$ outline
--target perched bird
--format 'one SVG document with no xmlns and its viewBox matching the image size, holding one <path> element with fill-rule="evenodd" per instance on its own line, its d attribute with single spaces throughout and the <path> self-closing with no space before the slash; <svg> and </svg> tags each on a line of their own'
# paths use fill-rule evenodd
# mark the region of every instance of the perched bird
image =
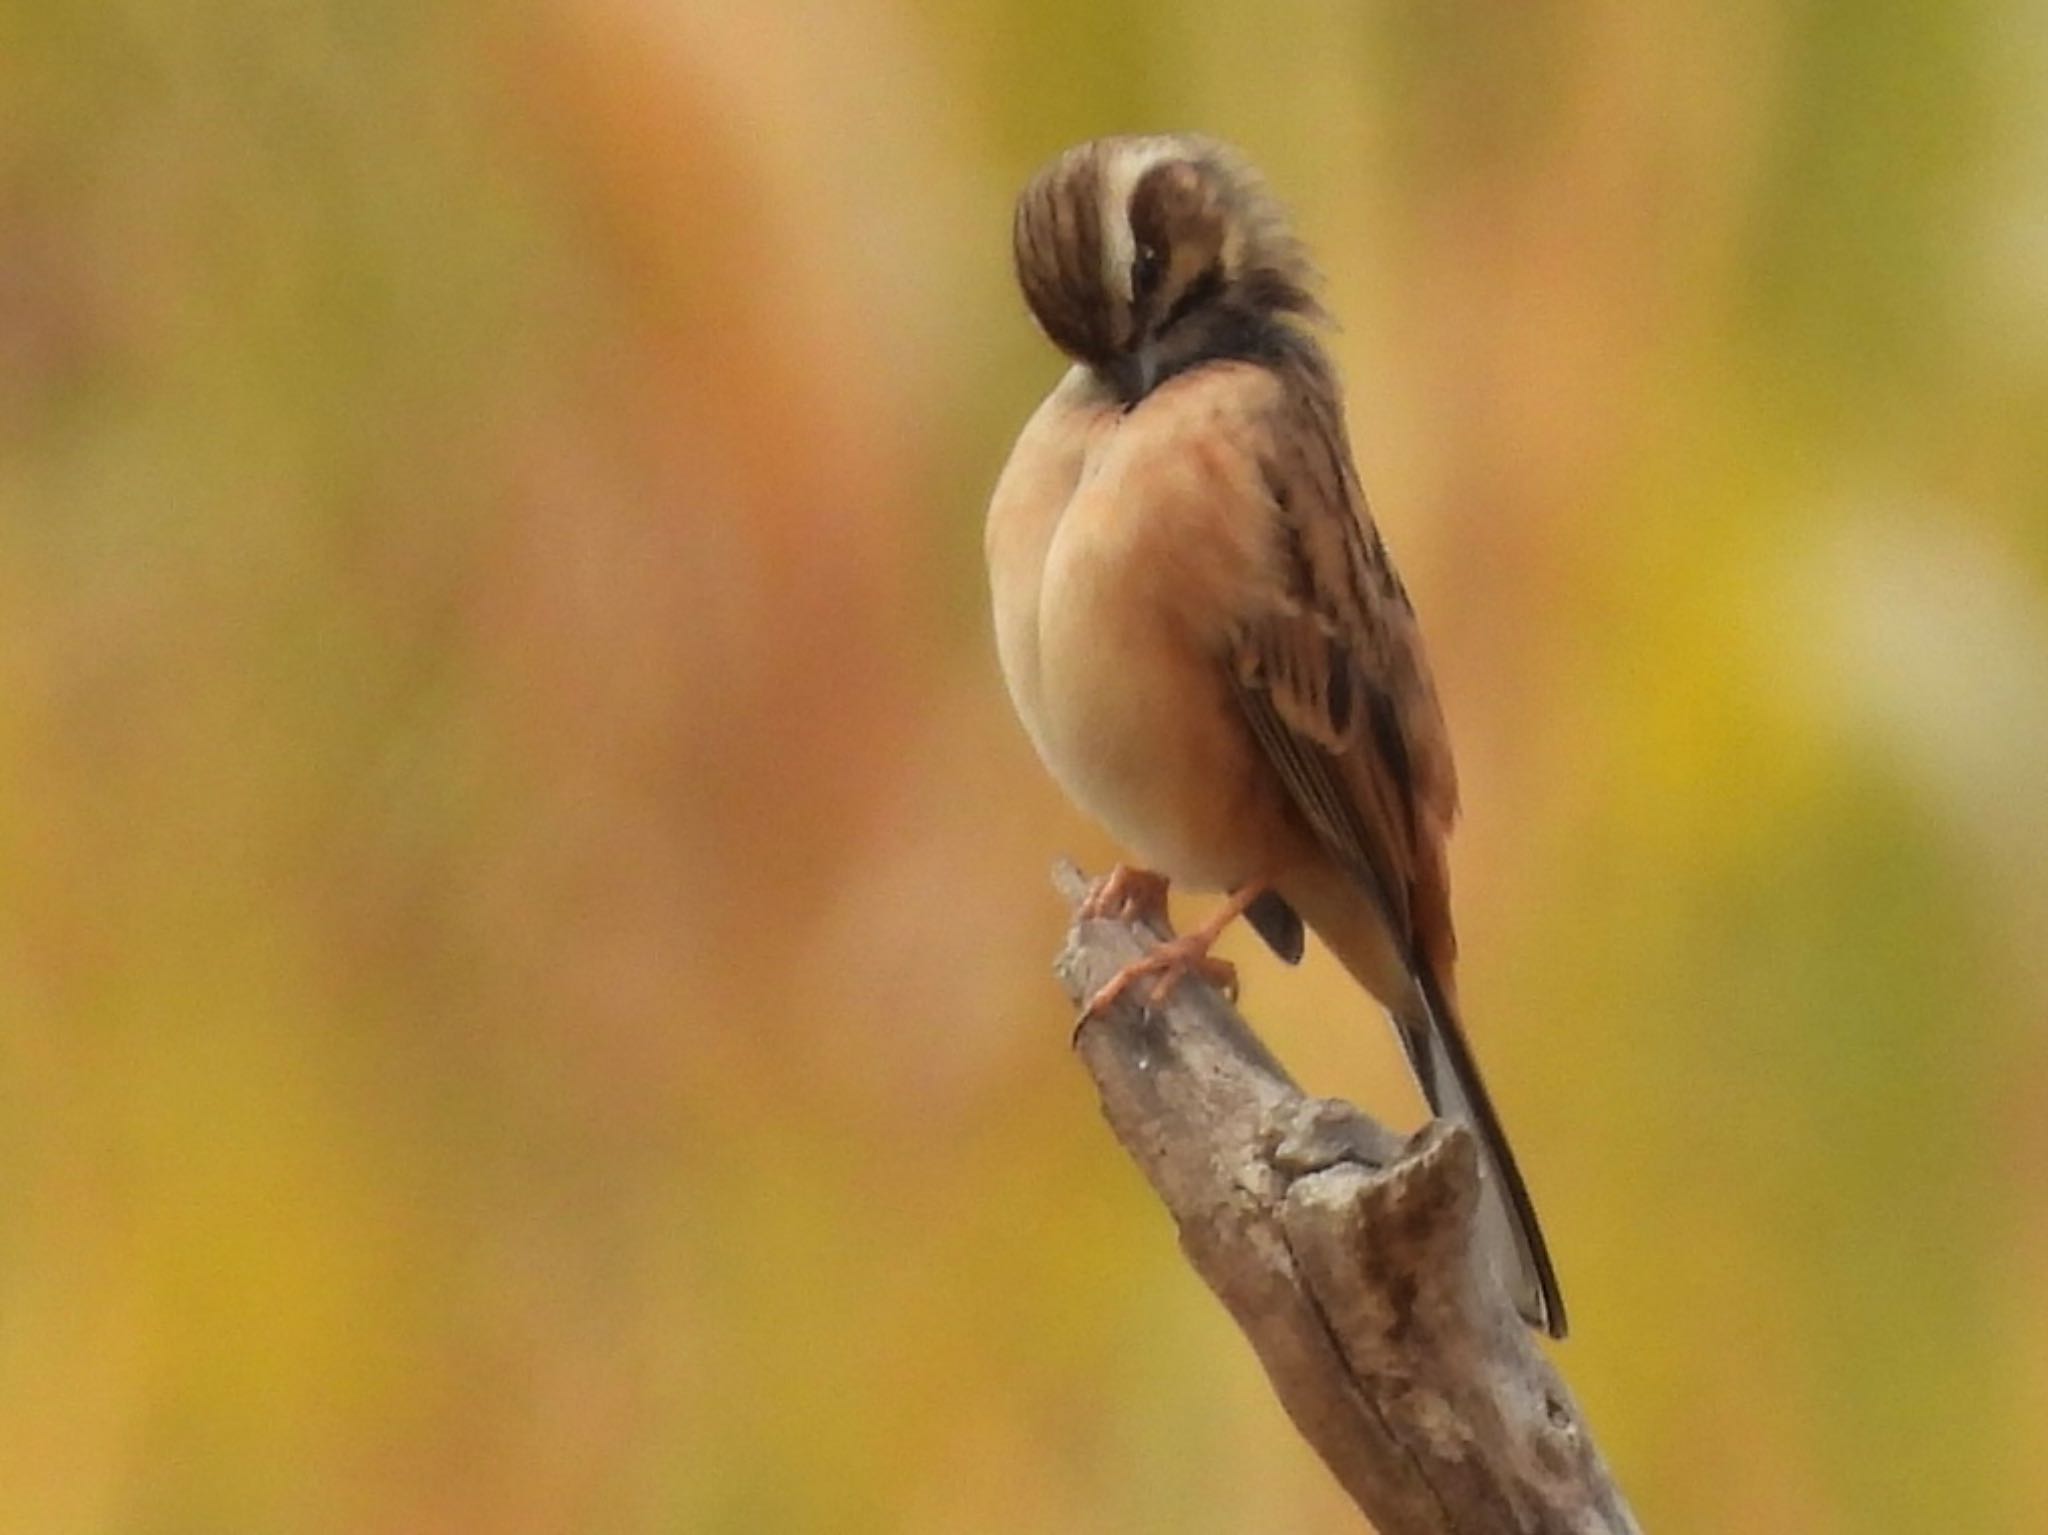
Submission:
<svg viewBox="0 0 2048 1535">
<path fill-rule="evenodd" d="M 1187 973 L 1230 981 L 1209 945 L 1240 914 L 1290 963 L 1301 957 L 1304 921 L 1389 1013 L 1432 1110 L 1470 1124 L 1483 1146 L 1482 1233 L 1525 1319 L 1562 1338 L 1566 1314 L 1535 1213 L 1468 1045 L 1457 1011 L 1446 845 L 1458 803 L 1450 743 L 1411 604 L 1365 505 L 1347 436 L 1339 384 L 1316 333 L 1324 319 L 1308 258 L 1258 174 L 1230 147 L 1195 136 L 1106 137 L 1070 149 L 1039 171 L 1018 199 L 1013 232 L 1017 279 L 1037 325 L 1074 364 L 1026 424 L 991 498 L 985 539 L 1000 660 L 1015 706 L 1039 754 L 1065 791 L 1135 855 L 1091 896 L 1090 910 L 1162 914 L 1167 881 L 1229 893 L 1217 915 L 1185 936 L 1163 940 L 1092 999 L 1091 1014 L 1148 976 L 1154 1001 Z"/>
</svg>

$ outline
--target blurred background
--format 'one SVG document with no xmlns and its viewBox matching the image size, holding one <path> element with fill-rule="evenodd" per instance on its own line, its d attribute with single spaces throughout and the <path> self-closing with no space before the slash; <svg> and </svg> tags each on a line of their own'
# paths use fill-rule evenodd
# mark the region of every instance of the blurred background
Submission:
<svg viewBox="0 0 2048 1535">
<path fill-rule="evenodd" d="M 1428 629 L 1463 768 L 1467 816 L 1455 849 L 1467 1006 L 1559 1255 L 1577 1329 L 1560 1360 L 1649 1529 L 1838 1532 L 2048 1528 L 2048 17 L 2039 0 L 1191 5 L 882 0 L 754 8 L 669 0 L 19 3 L 0 11 L 0 1348 L 0 1526 L 24 1532 L 1221 1532 L 1357 1528 L 1100 1121 L 1047 966 L 1064 927 L 1047 864 L 1113 856 L 1037 768 L 1001 690 L 985 610 L 979 520 L 1015 430 L 1060 371 L 1011 289 L 1009 201 L 1042 158 L 1097 132 L 1188 126 L 1237 140 L 1269 171 L 1328 270 L 1360 464 Z M 1239 935 L 1247 1009 L 1306 1083 L 1412 1125 L 1420 1115 L 1378 1017 L 1322 957 L 1286 972 Z"/>
</svg>

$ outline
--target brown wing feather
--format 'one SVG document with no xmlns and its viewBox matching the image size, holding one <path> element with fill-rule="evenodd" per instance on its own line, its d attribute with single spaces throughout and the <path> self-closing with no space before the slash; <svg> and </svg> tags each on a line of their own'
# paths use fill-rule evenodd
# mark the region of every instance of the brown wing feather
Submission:
<svg viewBox="0 0 2048 1535">
<path fill-rule="evenodd" d="M 1261 611 L 1245 615 L 1234 637 L 1234 679 L 1247 719 L 1311 829 L 1349 871 L 1374 893 L 1395 935 L 1449 965 L 1449 928 L 1442 845 L 1456 811 L 1456 791 L 1443 720 L 1408 599 L 1366 512 L 1329 379 L 1306 365 L 1286 375 L 1264 470 L 1274 506 L 1272 601 Z"/>
</svg>

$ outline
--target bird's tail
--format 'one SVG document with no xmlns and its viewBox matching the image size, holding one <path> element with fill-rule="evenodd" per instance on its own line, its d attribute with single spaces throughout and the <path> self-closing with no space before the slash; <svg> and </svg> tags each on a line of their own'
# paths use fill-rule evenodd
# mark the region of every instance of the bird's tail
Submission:
<svg viewBox="0 0 2048 1535">
<path fill-rule="evenodd" d="M 1566 1333 L 1566 1318 L 1558 1282 L 1533 1205 L 1458 1019 L 1426 963 L 1417 966 L 1421 1005 L 1394 1014 L 1395 1027 L 1433 1113 L 1463 1121 L 1477 1133 L 1484 1158 L 1479 1229 L 1490 1250 L 1512 1257 L 1502 1270 L 1518 1310 L 1526 1321 L 1560 1340 Z"/>
</svg>

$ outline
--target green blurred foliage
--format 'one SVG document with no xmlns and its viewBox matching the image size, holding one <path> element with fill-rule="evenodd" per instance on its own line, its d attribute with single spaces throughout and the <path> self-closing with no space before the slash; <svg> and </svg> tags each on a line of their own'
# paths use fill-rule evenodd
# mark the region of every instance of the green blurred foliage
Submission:
<svg viewBox="0 0 2048 1535">
<path fill-rule="evenodd" d="M 1102 866 L 1113 851 L 1048 786 L 1008 714 L 984 628 L 978 519 L 1012 432 L 1058 371 L 1008 285 L 1008 199 L 1038 160 L 1098 131 L 1194 126 L 1243 142 L 1291 200 L 1329 275 L 1362 467 L 1424 613 L 1463 761 L 1469 811 L 1457 850 L 1465 993 L 1560 1255 L 1579 1327 L 1564 1363 L 1649 1528 L 1781 1531 L 2038 1530 L 2048 1519 L 2048 1203 L 2048 794 L 2048 33 L 2025 0 L 1771 6 L 873 3 L 745 8 L 651 0 L 273 6 L 14 3 L 0 19 L 0 1283 L 0 1524 L 17 1531 L 1212 1531 L 1353 1526 L 1098 1121 L 1045 966 L 1061 921 L 1040 873 L 1058 849 Z M 1250 1009 L 1308 1081 L 1407 1120 L 1417 1111 L 1372 1011 L 1321 959 L 1288 973 L 1242 949 Z"/>
</svg>

